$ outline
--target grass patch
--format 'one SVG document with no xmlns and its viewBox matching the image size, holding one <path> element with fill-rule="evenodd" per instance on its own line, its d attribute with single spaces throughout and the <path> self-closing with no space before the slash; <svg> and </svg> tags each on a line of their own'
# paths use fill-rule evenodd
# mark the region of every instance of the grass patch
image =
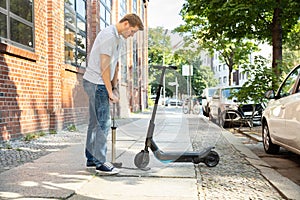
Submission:
<svg viewBox="0 0 300 200">
<path fill-rule="evenodd" d="M 73 124 L 72 124 L 68 126 L 67 129 L 68 131 L 72 132 L 77 131 L 77 129 L 75 125 Z"/>
<path fill-rule="evenodd" d="M 20 151 L 19 152 L 23 150 L 19 148 L 16 148 L 16 151 Z"/>
<path fill-rule="evenodd" d="M 8 149 L 13 149 L 11 145 L 12 144 L 6 143 L 5 148 Z"/>
<path fill-rule="evenodd" d="M 38 133 L 39 137 L 41 137 L 46 135 L 46 133 L 42 131 L 41 131 L 39 132 Z"/>
<path fill-rule="evenodd" d="M 24 138 L 24 141 L 30 141 L 38 138 L 38 135 L 35 133 L 28 133 L 30 134 L 26 134 Z"/>
<path fill-rule="evenodd" d="M 57 134 L 57 131 L 55 130 L 50 130 L 49 133 L 50 134 L 52 135 Z"/>
<path fill-rule="evenodd" d="M 25 141 L 30 141 L 46 135 L 46 133 L 42 131 L 35 133 L 30 133 L 25 135 L 24 140 Z"/>
</svg>

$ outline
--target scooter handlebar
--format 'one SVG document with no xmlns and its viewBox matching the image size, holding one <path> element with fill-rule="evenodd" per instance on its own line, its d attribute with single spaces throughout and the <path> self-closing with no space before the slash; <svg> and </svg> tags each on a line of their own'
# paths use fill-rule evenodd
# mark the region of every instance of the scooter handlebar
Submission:
<svg viewBox="0 0 300 200">
<path fill-rule="evenodd" d="M 174 70 L 177 70 L 178 69 L 177 66 L 167 66 L 170 68 Z"/>
<path fill-rule="evenodd" d="M 151 67 L 159 69 L 166 68 L 170 68 L 174 70 L 177 70 L 177 66 L 171 66 L 173 65 L 165 66 L 156 65 Z"/>
</svg>

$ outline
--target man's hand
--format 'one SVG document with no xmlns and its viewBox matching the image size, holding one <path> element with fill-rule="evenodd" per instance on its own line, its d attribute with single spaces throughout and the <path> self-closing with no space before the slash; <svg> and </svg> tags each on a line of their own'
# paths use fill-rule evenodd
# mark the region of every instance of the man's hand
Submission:
<svg viewBox="0 0 300 200">
<path fill-rule="evenodd" d="M 113 89 L 112 93 L 109 97 L 110 101 L 113 103 L 117 103 L 119 100 L 119 91 L 117 89 Z"/>
</svg>

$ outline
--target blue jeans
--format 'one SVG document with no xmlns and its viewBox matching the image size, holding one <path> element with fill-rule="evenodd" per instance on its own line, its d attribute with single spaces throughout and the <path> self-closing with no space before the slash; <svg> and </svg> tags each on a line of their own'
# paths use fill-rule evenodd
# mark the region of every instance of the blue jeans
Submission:
<svg viewBox="0 0 300 200">
<path fill-rule="evenodd" d="M 84 79 L 83 82 L 83 87 L 89 98 L 89 122 L 87 132 L 85 154 L 88 162 L 94 162 L 98 166 L 106 162 L 107 142 L 107 135 L 108 135 L 111 122 L 110 115 L 110 106 L 108 94 L 105 85 L 98 85 L 90 82 Z"/>
</svg>

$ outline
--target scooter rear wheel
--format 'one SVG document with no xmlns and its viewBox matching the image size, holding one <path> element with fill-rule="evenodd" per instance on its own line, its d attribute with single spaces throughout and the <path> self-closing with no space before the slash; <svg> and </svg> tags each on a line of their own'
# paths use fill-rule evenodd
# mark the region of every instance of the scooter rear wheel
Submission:
<svg viewBox="0 0 300 200">
<path fill-rule="evenodd" d="M 136 155 L 134 159 L 134 163 L 137 168 L 141 169 L 146 168 L 146 167 L 149 163 L 150 159 L 149 156 L 149 152 L 147 152 L 143 150 L 137 154 Z"/>
<path fill-rule="evenodd" d="M 211 167 L 215 167 L 219 162 L 220 157 L 219 157 L 218 153 L 214 151 L 210 151 L 208 155 L 204 158 L 204 164 L 205 162 L 206 166 Z"/>
</svg>

